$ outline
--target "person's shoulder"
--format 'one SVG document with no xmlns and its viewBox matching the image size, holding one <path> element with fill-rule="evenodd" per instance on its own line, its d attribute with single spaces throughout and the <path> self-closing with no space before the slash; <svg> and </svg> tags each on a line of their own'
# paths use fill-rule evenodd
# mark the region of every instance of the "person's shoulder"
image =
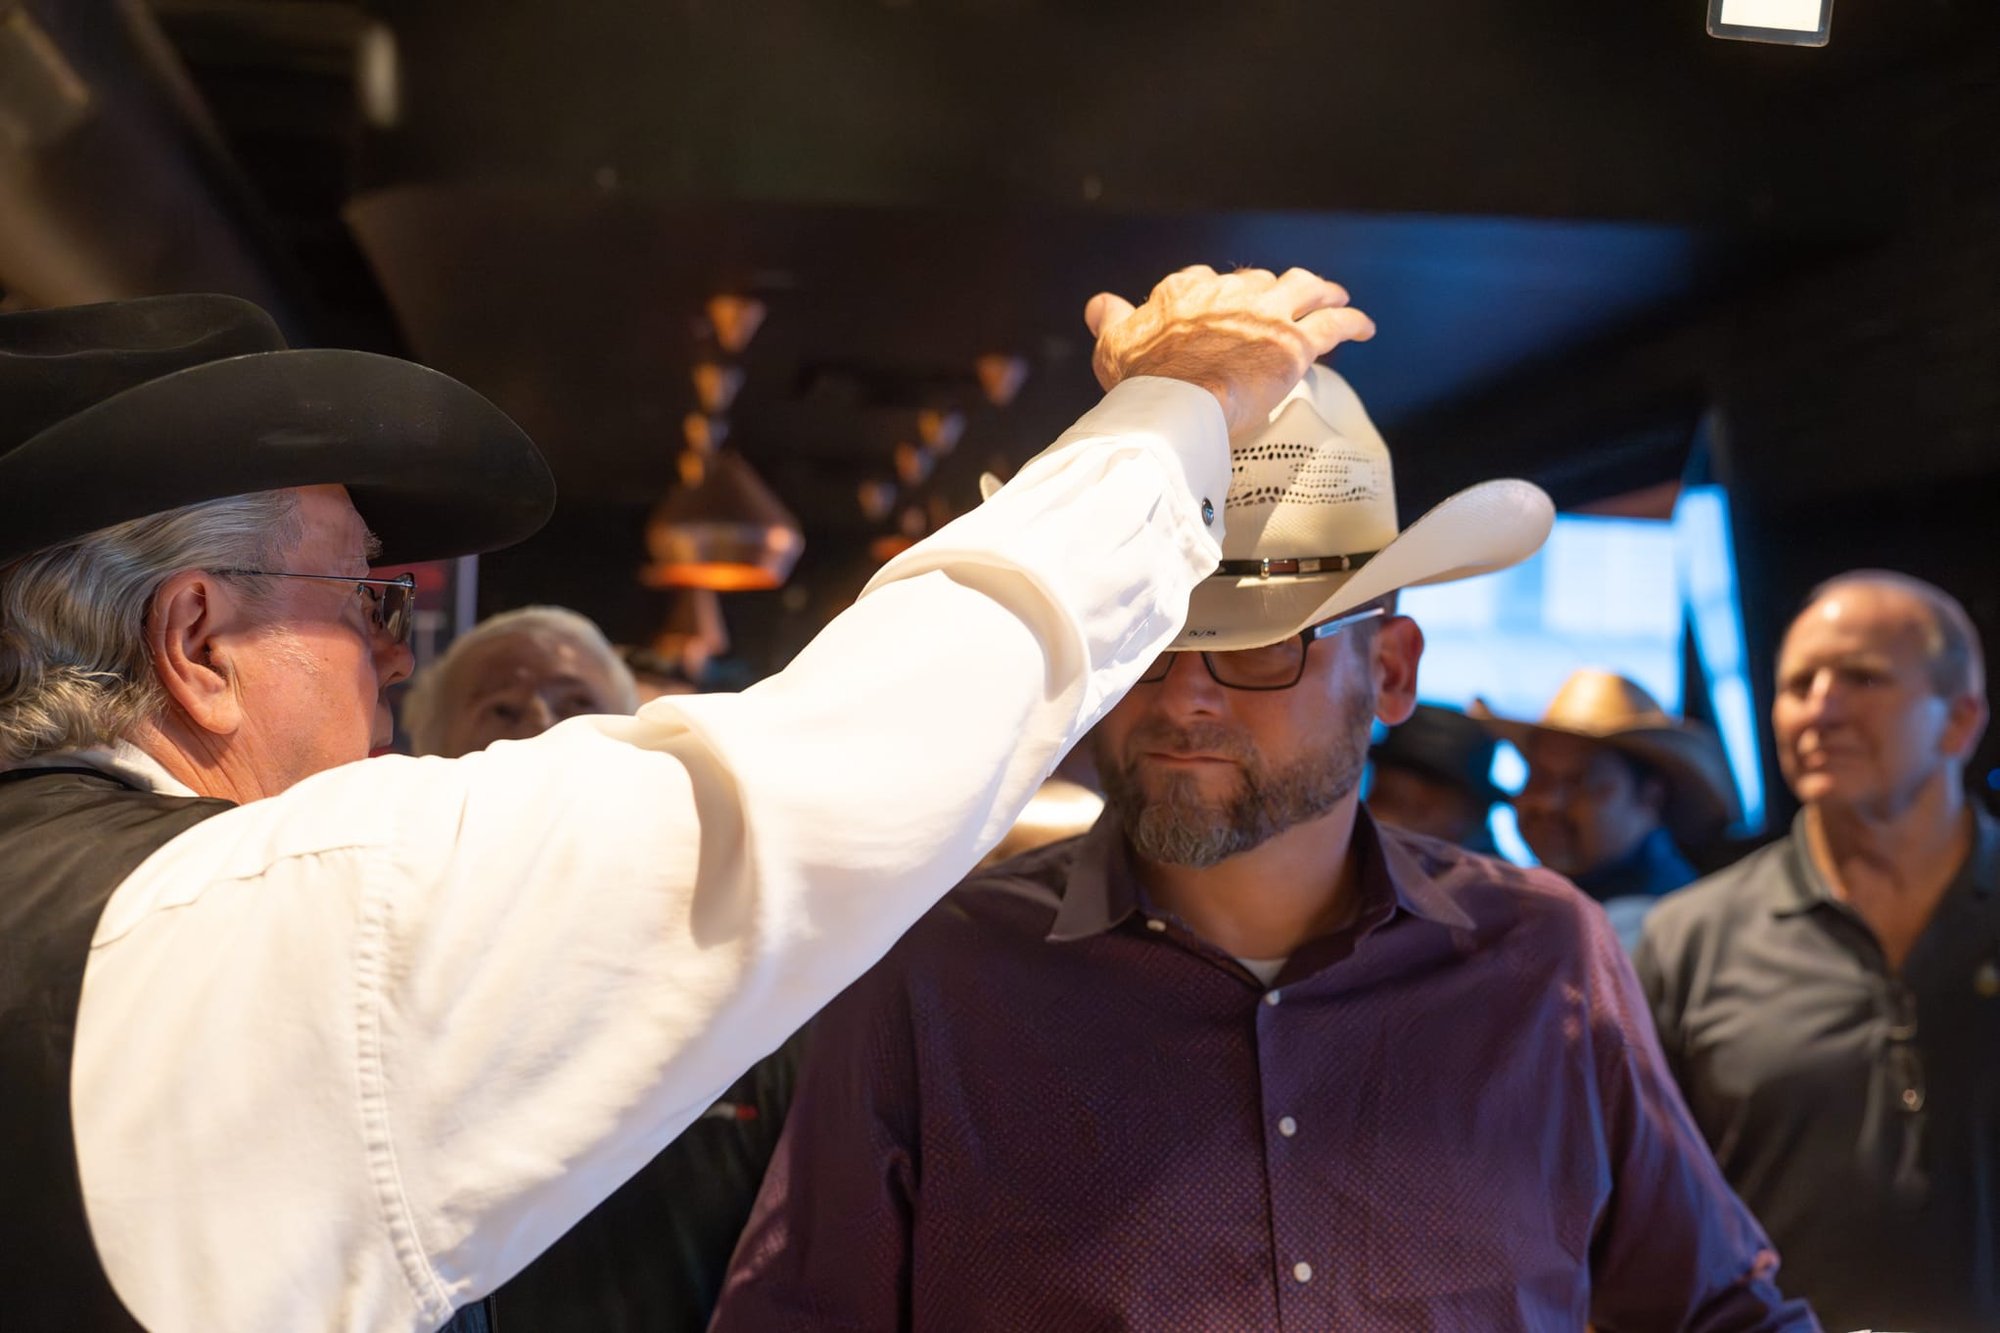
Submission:
<svg viewBox="0 0 2000 1333">
<path fill-rule="evenodd" d="M 1485 948 L 1559 933 L 1574 940 L 1590 934 L 1601 925 L 1602 912 L 1568 880 L 1546 869 L 1521 866 L 1496 856 L 1475 852 L 1450 842 L 1378 824 L 1385 848 L 1393 847 L 1392 857 L 1426 881 L 1417 893 L 1446 901 L 1470 919 L 1472 935 Z"/>
<path fill-rule="evenodd" d="M 851 984 L 819 1024 L 837 1029 L 872 1026 L 888 1013 L 910 1014 L 932 1011 L 931 998 L 948 995 L 961 996 L 982 988 L 999 987 L 1036 973 L 1062 901 L 1061 894 L 1076 853 L 1076 839 L 1048 845 L 973 872 L 924 913 L 873 965 Z"/>
<path fill-rule="evenodd" d="M 1578 892 L 1567 880 L 1546 870 L 1521 866 L 1496 855 L 1476 852 L 1449 841 L 1378 823 L 1377 830 L 1386 848 L 1391 846 L 1438 890 L 1472 914 L 1501 905 L 1518 912 L 1524 898 L 1536 909 L 1562 914 L 1572 910 Z"/>
<path fill-rule="evenodd" d="M 1012 858 L 974 871 L 920 918 L 893 951 L 909 961 L 940 957 L 955 958 L 961 966 L 967 961 L 963 949 L 969 935 L 990 942 L 1009 939 L 1040 942 L 1047 936 L 1061 907 L 1063 890 L 1084 838 L 1078 837 L 1044 845 Z"/>
<path fill-rule="evenodd" d="M 1785 858 L 1791 854 L 1791 839 L 1786 836 L 1753 851 L 1736 862 L 1662 897 L 1648 919 L 1645 932 L 1656 948 L 1730 926 L 1752 912 L 1768 907 L 1773 889 L 1785 873 Z"/>
</svg>

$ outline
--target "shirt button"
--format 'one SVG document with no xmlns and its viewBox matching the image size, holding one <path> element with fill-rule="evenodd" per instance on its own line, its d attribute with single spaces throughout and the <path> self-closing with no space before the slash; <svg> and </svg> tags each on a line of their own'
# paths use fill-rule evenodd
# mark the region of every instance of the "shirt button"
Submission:
<svg viewBox="0 0 2000 1333">
<path fill-rule="evenodd" d="M 1297 1122 L 1293 1117 L 1285 1116 L 1278 1121 L 1278 1128 L 1281 1135 L 1288 1138 L 1293 1137 L 1297 1131 Z"/>
<path fill-rule="evenodd" d="M 1146 923 L 1147 928 L 1155 932 L 1164 932 L 1167 928 L 1166 924 L 1163 919 L 1155 918 L 1149 918 Z"/>
<path fill-rule="evenodd" d="M 1905 1109 L 1913 1112 L 1921 1109 L 1923 1101 L 1922 1093 L 1914 1087 L 1906 1087 L 1901 1094 L 1900 1100 Z"/>
<path fill-rule="evenodd" d="M 1265 993 L 1263 997 L 1264 1002 L 1269 1006 L 1277 1006 L 1280 1002 L 1280 993 L 1276 988 Z"/>
<path fill-rule="evenodd" d="M 1204 524 L 1213 524 L 1215 511 L 1211 500 L 1204 498 L 1201 504 L 1201 513 Z"/>
<path fill-rule="evenodd" d="M 1309 1263 L 1301 1261 L 1294 1265 L 1292 1273 L 1296 1281 L 1302 1284 L 1310 1282 L 1314 1271 Z"/>
</svg>

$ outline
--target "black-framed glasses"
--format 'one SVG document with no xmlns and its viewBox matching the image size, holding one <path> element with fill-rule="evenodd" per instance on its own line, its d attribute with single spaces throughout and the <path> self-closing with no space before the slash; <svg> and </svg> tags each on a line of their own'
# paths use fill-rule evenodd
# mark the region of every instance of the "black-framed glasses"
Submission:
<svg viewBox="0 0 2000 1333">
<path fill-rule="evenodd" d="M 1212 679 L 1227 688 L 1254 691 L 1275 691 L 1293 688 L 1302 678 L 1309 646 L 1356 624 L 1389 614 L 1386 607 L 1375 605 L 1324 621 L 1278 642 L 1257 648 L 1226 650 L 1171 650 L 1160 654 L 1139 677 L 1139 684 L 1163 683 L 1171 669 L 1173 656 L 1198 654 Z"/>
<path fill-rule="evenodd" d="M 413 625 L 416 581 L 414 574 L 407 572 L 393 579 L 360 578 L 348 575 L 313 574 L 233 568 L 213 571 L 219 575 L 287 578 L 350 584 L 369 604 L 371 620 L 375 627 L 393 642 L 400 644 L 406 642 Z"/>
</svg>

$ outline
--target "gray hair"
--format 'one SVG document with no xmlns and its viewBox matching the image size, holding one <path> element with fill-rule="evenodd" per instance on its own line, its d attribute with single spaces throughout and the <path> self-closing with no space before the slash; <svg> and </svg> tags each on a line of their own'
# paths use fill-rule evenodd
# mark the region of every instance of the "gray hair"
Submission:
<svg viewBox="0 0 2000 1333">
<path fill-rule="evenodd" d="M 511 635 L 548 635 L 567 640 L 599 663 L 610 680 L 615 696 L 612 702 L 617 711 L 630 714 L 639 708 L 636 682 L 630 669 L 595 622 L 577 612 L 558 606 L 535 605 L 495 614 L 454 640 L 438 661 L 419 672 L 411 682 L 402 704 L 401 719 L 416 755 L 440 754 L 454 689 L 453 671 L 480 645 Z"/>
<path fill-rule="evenodd" d="M 270 490 L 196 504 L 136 519 L 40 550 L 0 567 L 0 766 L 67 750 L 105 746 L 127 738 L 138 724 L 158 716 L 167 701 L 153 669 L 144 630 L 153 595 L 167 578 L 184 570 L 259 566 L 298 543 L 302 530 L 297 493 Z M 247 584 L 242 595 L 254 607 L 269 594 Z"/>
<path fill-rule="evenodd" d="M 1800 614 L 1833 593 L 1852 587 L 1865 587 L 1900 593 L 1919 604 L 1930 621 L 1925 641 L 1932 687 L 1938 695 L 1948 698 L 1970 695 L 1983 701 L 1986 694 L 1986 676 L 1982 644 L 1975 624 L 1958 599 L 1936 585 L 1910 575 L 1888 570 L 1862 569 L 1839 574 L 1817 585 L 1803 601 Z"/>
</svg>

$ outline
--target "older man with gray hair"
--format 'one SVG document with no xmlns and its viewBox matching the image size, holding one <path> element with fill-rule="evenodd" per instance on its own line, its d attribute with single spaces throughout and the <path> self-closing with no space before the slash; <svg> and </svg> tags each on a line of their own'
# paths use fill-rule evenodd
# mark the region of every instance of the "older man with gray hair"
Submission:
<svg viewBox="0 0 2000 1333">
<path fill-rule="evenodd" d="M 1636 963 L 1677 1080 L 1727 1176 L 1782 1248 L 1793 1287 L 1809 1298 L 1828 1328 L 1908 1328 L 1934 1333 L 1989 1333 L 2000 1325 L 2000 947 L 2000 824 L 1966 793 L 1965 769 L 1988 720 L 1983 652 L 1971 619 L 1948 592 L 1903 574 L 1865 569 L 1831 579 L 1812 593 L 1781 642 L 1772 723 L 1782 773 L 1803 806 L 1788 837 L 1663 901 L 1647 921 Z"/>
<path fill-rule="evenodd" d="M 0 316 L 0 768 L 0 1180 L 0 1306 L 9 1330 L 434 1329 L 478 1302 L 679 1135 L 741 1073 L 854 978 L 1004 832 L 1062 752 L 1120 697 L 1183 620 L 1191 587 L 1216 565 L 1231 428 L 1262 420 L 1319 354 L 1373 329 L 1340 289 L 1309 272 L 1173 275 L 1139 308 L 1105 293 L 1087 309 L 1105 401 L 987 503 L 897 558 L 786 670 L 742 694 L 663 700 L 633 717 L 587 717 L 459 759 L 361 759 L 389 733 L 383 690 L 408 675 L 412 580 L 371 577 L 369 567 L 495 548 L 534 532 L 554 502 L 548 470 L 519 428 L 468 387 L 408 362 L 335 349 L 289 350 L 261 310 L 224 297 L 178 297 Z"/>
<path fill-rule="evenodd" d="M 415 754 L 453 758 L 482 749 L 496 741 L 528 739 L 571 717 L 599 714 L 629 714 L 638 710 L 639 698 L 632 672 L 594 621 L 574 611 L 556 606 L 529 606 L 492 615 L 453 641 L 438 661 L 413 677 L 402 704 L 402 721 Z"/>
</svg>

